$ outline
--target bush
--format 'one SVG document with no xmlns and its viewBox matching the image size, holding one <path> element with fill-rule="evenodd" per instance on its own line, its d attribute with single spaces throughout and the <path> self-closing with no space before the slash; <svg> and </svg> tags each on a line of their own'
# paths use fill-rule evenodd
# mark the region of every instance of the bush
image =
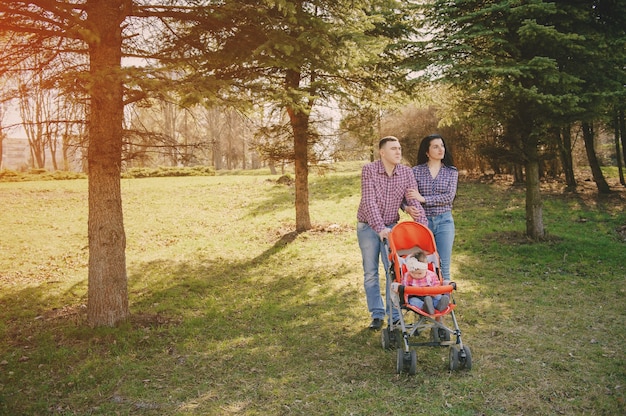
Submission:
<svg viewBox="0 0 626 416">
<path fill-rule="evenodd" d="M 19 173 L 12 170 L 1 170 L 0 173 L 0 181 L 3 181 L 12 182 L 20 180 L 21 175 Z"/>
<path fill-rule="evenodd" d="M 50 172 L 44 169 L 38 169 L 31 169 L 27 172 L 18 172 L 11 170 L 4 170 L 0 171 L 0 181 L 5 182 L 13 182 L 50 180 L 61 180 L 84 179 L 88 177 L 85 173 L 68 171 L 56 171 Z"/>
<path fill-rule="evenodd" d="M 29 174 L 37 175 L 41 175 L 47 173 L 47 170 L 44 168 L 33 168 L 28 171 Z"/>
<path fill-rule="evenodd" d="M 121 174 L 121 177 L 126 179 L 135 178 L 162 177 L 201 176 L 215 176 L 215 171 L 212 167 L 206 166 L 196 166 L 192 167 L 169 167 L 147 168 L 132 168 Z M 87 174 L 82 172 L 60 171 L 56 171 L 50 172 L 45 169 L 31 169 L 27 172 L 22 173 L 11 170 L 0 170 L 0 181 L 7 182 L 17 182 L 35 180 L 62 180 L 83 179 L 87 179 Z"/>
<path fill-rule="evenodd" d="M 81 172 L 65 171 L 54 171 L 49 174 L 50 178 L 54 180 L 65 180 L 82 179 L 86 179 L 87 175 L 86 174 Z"/>
<path fill-rule="evenodd" d="M 147 168 L 131 168 L 122 173 L 122 178 L 136 178 L 159 177 L 170 177 L 193 176 L 214 176 L 215 172 L 213 168 L 208 166 L 195 166 L 191 167 L 169 167 Z"/>
</svg>

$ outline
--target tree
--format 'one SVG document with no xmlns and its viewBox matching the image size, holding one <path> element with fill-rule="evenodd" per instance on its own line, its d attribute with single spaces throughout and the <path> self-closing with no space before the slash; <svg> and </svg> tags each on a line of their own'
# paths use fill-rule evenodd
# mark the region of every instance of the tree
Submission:
<svg viewBox="0 0 626 416">
<path fill-rule="evenodd" d="M 122 23 L 130 11 L 130 2 L 123 0 L 87 0 L 84 9 L 86 14 L 83 39 L 88 44 L 90 85 L 88 90 L 90 99 L 88 136 L 89 202 L 88 235 L 89 239 L 88 320 L 95 325 L 114 325 L 127 319 L 129 315 L 125 250 L 126 240 L 123 218 L 120 179 L 121 175 L 121 160 L 123 140 L 124 94 L 121 66 L 122 48 Z"/>
<path fill-rule="evenodd" d="M 571 134 L 572 126 L 570 125 L 566 125 L 562 127 L 554 129 L 557 144 L 562 167 L 564 172 L 566 184 L 566 190 L 571 191 L 575 191 L 576 187 L 576 181 L 575 179 L 572 152 L 573 147 Z"/>
<path fill-rule="evenodd" d="M 67 71 L 68 61 L 64 59 L 44 59 L 40 56 L 35 55 L 28 58 L 23 62 L 11 77 L 7 87 L 3 89 L 4 99 L 17 101 L 22 126 L 28 141 L 30 152 L 30 164 L 32 168 L 45 168 L 50 162 L 53 170 L 59 170 L 58 155 L 61 146 L 64 170 L 70 170 L 68 158 L 71 139 L 76 139 L 74 145 L 78 144 L 80 125 L 84 123 L 85 116 L 83 107 L 80 100 L 65 79 Z M 42 59 L 46 61 L 45 65 L 41 64 Z M 72 64 L 78 64 L 78 60 Z"/>
<path fill-rule="evenodd" d="M 493 2 L 436 0 L 426 6 L 427 23 L 432 37 L 423 41 L 423 52 L 432 58 L 425 67 L 427 76 L 447 81 L 463 88 L 473 97 L 468 108 L 471 113 L 491 115 L 502 126 L 501 139 L 511 154 L 520 157 L 525 168 L 526 186 L 526 234 L 532 239 L 540 241 L 544 236 L 541 194 L 539 190 L 539 166 L 542 155 L 538 149 L 552 140 L 549 129 L 567 118 L 579 117 L 584 108 L 581 104 L 582 85 L 587 81 L 581 73 L 564 64 L 568 61 L 583 63 L 590 57 L 588 49 L 591 45 L 585 41 L 586 37 L 576 32 L 576 27 L 564 24 L 561 20 L 568 17 L 570 23 L 574 21 L 573 16 L 552 2 L 534 1 L 497 1 Z M 588 9 L 593 6 L 585 2 Z"/>
<path fill-rule="evenodd" d="M 153 4 L 149 1 L 115 0 L 89 0 L 63 1 L 35 0 L 0 2 L 0 22 L 2 45 L 0 49 L 0 75 L 19 69 L 19 65 L 33 55 L 43 57 L 39 69 L 45 68 L 61 56 L 88 56 L 90 62 L 85 66 L 70 66 L 67 75 L 88 98 L 87 111 L 87 158 L 89 202 L 88 224 L 89 256 L 87 313 L 89 322 L 92 326 L 114 325 L 127 319 L 129 315 L 125 251 L 126 240 L 123 222 L 120 183 L 124 137 L 123 123 L 125 105 L 157 94 L 177 83 L 168 67 L 121 68 L 122 56 L 143 57 L 154 62 L 159 58 L 172 58 L 156 53 L 162 45 L 155 41 L 159 32 L 168 27 L 159 23 L 168 18 L 175 22 L 194 21 L 208 6 L 194 2 L 176 1 L 163 5 Z M 218 83 L 223 86 L 227 83 L 223 80 Z"/>
<path fill-rule="evenodd" d="M 23 1 L 3 2 L 0 6 L 0 25 L 11 37 L 6 37 L 9 47 L 2 48 L 2 72 L 11 70 L 10 64 L 24 62 L 29 55 L 47 56 L 44 51 L 54 44 L 54 54 L 80 53 L 83 45 L 87 45 L 89 64 L 87 90 L 89 98 L 88 159 L 89 172 L 88 199 L 89 208 L 88 223 L 89 257 L 87 318 L 91 325 L 114 325 L 127 319 L 129 314 L 125 254 L 126 239 L 123 224 L 120 183 L 124 94 L 121 66 L 122 48 L 122 23 L 129 14 L 131 2 L 123 0 L 87 0 L 83 2 L 52 2 L 41 0 L 27 2 Z M 40 65 L 43 69 L 52 58 Z"/>
<path fill-rule="evenodd" d="M 17 84 L 16 93 L 19 104 L 19 111 L 22 121 L 22 125 L 28 141 L 30 153 L 30 167 L 40 169 L 45 168 L 46 160 L 46 148 L 49 147 L 50 138 L 48 134 L 49 126 L 47 122 L 51 115 L 51 93 L 49 89 L 44 86 L 44 76 L 43 71 L 23 70 L 14 78 Z M 37 56 L 32 63 L 27 63 L 28 66 L 37 67 Z"/>
<path fill-rule="evenodd" d="M 346 94 L 354 85 L 366 84 L 371 90 L 391 89 L 391 81 L 403 80 L 401 67 L 391 65 L 406 57 L 391 47 L 399 39 L 407 36 L 412 27 L 409 2 L 388 0 L 370 2 L 328 0 L 313 2 L 299 0 L 281 1 L 258 1 L 235 1 L 210 4 L 196 16 L 196 23 L 187 26 L 185 31 L 177 30 L 176 36 L 166 42 L 173 44 L 168 55 L 184 58 L 190 72 L 188 94 L 189 98 L 201 101 L 216 94 L 216 86 L 222 94 L 234 93 L 239 96 L 245 91 L 246 97 L 258 102 L 270 102 L 285 112 L 289 118 L 294 151 L 296 228 L 299 233 L 311 228 L 308 198 L 309 149 L 318 137 L 311 123 L 312 110 L 318 103 Z M 234 79 L 234 88 L 228 91 L 220 86 L 224 79 Z"/>
<path fill-rule="evenodd" d="M 613 125 L 614 139 L 616 155 L 616 159 L 618 167 L 620 182 L 623 186 L 626 186 L 626 180 L 623 171 L 624 164 L 626 161 L 626 150 L 623 145 L 626 141 L 626 122 L 623 111 L 614 110 Z"/>
<path fill-rule="evenodd" d="M 610 189 L 602 173 L 594 147 L 595 135 L 594 124 L 610 124 L 615 109 L 619 108 L 620 98 L 626 94 L 626 69 L 623 64 L 626 57 L 626 0 L 588 0 L 568 1 L 562 0 L 556 2 L 559 11 L 554 24 L 559 30 L 575 32 L 580 38 L 580 50 L 574 55 L 565 53 L 559 57 L 559 64 L 562 69 L 583 81 L 578 94 L 580 111 L 566 115 L 564 125 L 576 120 L 581 123 L 588 161 L 595 182 L 600 193 L 609 193 Z"/>
<path fill-rule="evenodd" d="M 128 139 L 124 149 L 125 166 L 191 166 L 208 162 L 202 155 L 208 151 L 209 140 L 206 136 L 206 132 L 201 131 L 203 127 L 199 109 L 195 108 L 185 108 L 176 103 L 176 99 L 161 93 L 161 97 L 142 101 L 137 105 L 131 105 L 130 127 L 127 133 Z"/>
</svg>

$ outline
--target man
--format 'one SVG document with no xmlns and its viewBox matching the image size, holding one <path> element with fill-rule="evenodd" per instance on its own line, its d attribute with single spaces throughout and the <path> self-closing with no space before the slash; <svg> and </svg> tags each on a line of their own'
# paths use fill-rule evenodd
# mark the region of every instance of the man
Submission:
<svg viewBox="0 0 626 416">
<path fill-rule="evenodd" d="M 386 314 L 380 290 L 379 275 L 379 257 L 382 257 L 387 279 L 389 279 L 389 262 L 386 251 L 382 242 L 386 238 L 393 227 L 399 220 L 399 210 L 404 199 L 408 206 L 415 206 L 419 213 L 415 218 L 417 222 L 427 225 L 427 219 L 423 209 L 417 200 L 405 198 L 410 189 L 417 190 L 417 183 L 410 167 L 401 165 L 402 157 L 401 146 L 397 138 L 389 136 L 380 139 L 379 148 L 380 159 L 364 166 L 362 170 L 361 183 L 361 199 L 357 214 L 357 236 L 362 256 L 364 275 L 364 286 L 368 307 L 372 319 L 369 329 L 376 330 L 381 328 Z M 394 322 L 399 318 L 395 309 L 393 315 Z M 387 293 L 387 306 L 389 301 L 389 294 Z"/>
</svg>

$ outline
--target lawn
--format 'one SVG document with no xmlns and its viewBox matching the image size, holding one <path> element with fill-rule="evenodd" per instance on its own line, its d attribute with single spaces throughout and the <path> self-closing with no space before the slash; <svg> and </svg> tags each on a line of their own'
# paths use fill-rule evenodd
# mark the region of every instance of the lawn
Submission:
<svg viewBox="0 0 626 416">
<path fill-rule="evenodd" d="M 465 180 L 460 184 L 454 212 L 457 229 L 452 271 L 458 286 L 456 311 L 464 342 L 472 348 L 472 370 L 449 372 L 446 348 L 419 348 L 417 375 L 395 374 L 395 351 L 381 349 L 380 332 L 370 332 L 355 225 L 360 192 L 358 166 L 310 175 L 311 231 L 295 235 L 294 189 L 266 173 L 122 180 L 127 248 L 127 264 L 132 320 L 118 328 L 90 329 L 85 322 L 87 282 L 87 180 L 0 183 L 2 206 L 0 248 L 0 414 L 13 415 L 500 415 L 610 415 L 626 413 L 626 333 L 624 329 L 626 280 L 625 191 L 600 198 L 583 186 L 578 194 L 562 195 L 554 183 L 544 189 L 544 221 L 548 237 L 544 243 L 529 243 L 524 237 L 524 190 L 496 180 L 488 183 Z"/>
</svg>

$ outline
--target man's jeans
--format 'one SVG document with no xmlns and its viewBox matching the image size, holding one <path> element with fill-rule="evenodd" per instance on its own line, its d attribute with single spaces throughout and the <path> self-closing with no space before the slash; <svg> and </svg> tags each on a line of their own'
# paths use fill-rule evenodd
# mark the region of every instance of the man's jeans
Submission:
<svg viewBox="0 0 626 416">
<path fill-rule="evenodd" d="M 441 264 L 441 270 L 444 280 L 451 280 L 450 273 L 451 256 L 455 235 L 455 226 L 452 213 L 449 211 L 434 217 L 428 217 L 428 227 L 433 233 Z"/>
<path fill-rule="evenodd" d="M 387 282 L 390 277 L 388 272 L 389 268 L 388 254 L 378 234 L 367 223 L 357 222 L 357 237 L 362 256 L 364 275 L 364 286 L 368 308 L 372 318 L 384 319 L 386 314 L 385 307 L 382 299 L 379 280 L 379 258 L 382 258 L 383 265 L 385 269 Z M 399 319 L 398 312 L 394 309 L 393 316 L 394 321 Z M 386 297 L 386 304 L 390 305 L 389 293 L 385 289 Z M 395 224 L 389 226 L 390 229 Z"/>
</svg>

